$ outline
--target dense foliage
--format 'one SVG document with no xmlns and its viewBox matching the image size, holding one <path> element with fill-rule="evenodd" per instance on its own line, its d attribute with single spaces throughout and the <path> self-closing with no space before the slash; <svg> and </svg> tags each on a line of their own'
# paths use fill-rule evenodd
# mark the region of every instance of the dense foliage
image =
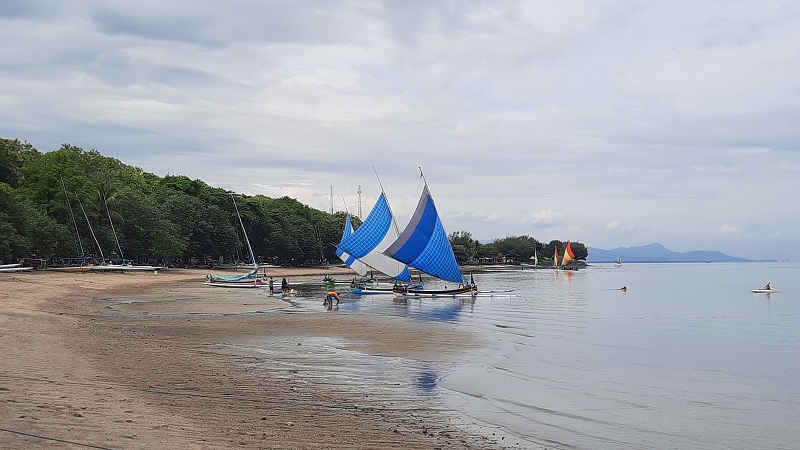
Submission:
<svg viewBox="0 0 800 450">
<path fill-rule="evenodd" d="M 308 207 L 294 199 L 239 195 L 184 176 L 157 176 L 102 155 L 97 150 L 87 150 L 67 144 L 56 150 L 42 153 L 26 142 L 0 138 L 0 260 L 9 261 L 32 257 L 51 259 L 89 255 L 99 260 L 121 259 L 183 265 L 224 261 L 246 261 L 250 259 L 242 229 L 243 224 L 257 260 L 268 263 L 296 265 L 338 260 L 335 253 L 345 223 L 345 212 L 331 214 Z M 529 262 L 535 248 L 540 258 L 552 254 L 555 244 L 563 251 L 564 243 L 553 241 L 543 244 L 528 236 L 502 238 L 486 245 L 474 240 L 469 232 L 461 231 L 449 235 L 459 261 L 478 261 Z M 577 258 L 586 258 L 586 246 L 573 242 L 572 246 Z M 354 227 L 360 224 L 360 219 L 353 217 Z"/>
<path fill-rule="evenodd" d="M 463 262 L 474 263 L 496 262 L 533 264 L 535 256 L 537 257 L 541 265 L 552 265 L 555 249 L 558 248 L 559 255 L 562 255 L 567 243 L 559 240 L 552 240 L 547 243 L 542 243 L 527 235 L 519 236 L 509 236 L 497 239 L 490 243 L 483 244 L 473 239 L 469 231 L 461 231 L 452 233 L 448 236 L 458 260 Z M 572 242 L 570 247 L 575 255 L 575 259 L 584 261 L 588 255 L 588 251 L 585 245 L 579 242 Z"/>
</svg>

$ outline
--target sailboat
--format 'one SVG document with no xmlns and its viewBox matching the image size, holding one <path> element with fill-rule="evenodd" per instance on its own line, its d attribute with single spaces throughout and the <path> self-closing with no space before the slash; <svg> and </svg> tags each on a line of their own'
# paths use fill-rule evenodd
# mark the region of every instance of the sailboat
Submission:
<svg viewBox="0 0 800 450">
<path fill-rule="evenodd" d="M 118 271 L 122 272 L 129 271 L 152 271 L 156 273 L 165 267 L 160 266 L 144 265 L 133 265 L 129 263 L 126 263 L 124 256 L 112 219 L 108 205 L 108 200 L 104 195 L 103 197 L 104 202 L 112 232 L 115 239 L 121 260 L 121 264 L 105 264 L 105 263 L 98 266 L 91 266 L 89 270 L 96 271 Z"/>
<path fill-rule="evenodd" d="M 559 259 L 558 247 L 557 243 L 554 247 L 554 251 L 553 266 L 554 269 L 558 269 Z"/>
<path fill-rule="evenodd" d="M 374 206 L 360 227 L 348 235 L 343 235 L 341 242 L 337 246 L 337 254 L 341 252 L 382 273 L 395 279 L 395 284 L 411 282 L 410 272 L 406 264 L 383 254 L 389 245 L 397 239 L 399 232 L 384 191 L 382 190 Z M 368 288 L 364 286 L 356 286 L 352 292 L 356 294 L 384 294 L 393 292 L 392 288 Z"/>
<path fill-rule="evenodd" d="M 622 258 L 618 257 L 615 262 L 615 265 L 618 267 L 622 265 L 621 259 Z"/>
<path fill-rule="evenodd" d="M 431 195 L 426 180 L 423 191 L 416 209 L 409 223 L 397 239 L 383 252 L 388 256 L 409 265 L 427 274 L 443 280 L 459 283 L 459 287 L 455 289 L 433 290 L 417 289 L 410 287 L 406 287 L 394 290 L 399 295 L 411 295 L 428 296 L 468 294 L 473 295 L 477 290 L 473 279 L 469 284 L 465 284 L 454 254 Z M 420 168 L 420 176 L 424 179 Z"/>
<path fill-rule="evenodd" d="M 575 257 L 575 256 L 571 248 L 571 243 L 568 241 L 566 245 L 561 263 L 561 268 L 565 268 Z"/>
<path fill-rule="evenodd" d="M 234 205 L 245 239 L 245 241 L 249 250 L 253 264 L 253 269 L 247 273 L 235 275 L 227 275 L 209 274 L 204 283 L 206 285 L 218 287 L 268 287 L 268 283 L 261 281 L 258 277 L 258 264 L 256 260 L 240 214 L 235 199 L 232 195 Z"/>
<path fill-rule="evenodd" d="M 369 271 L 369 267 L 361 261 L 341 249 L 337 245 L 336 253 L 339 258 L 349 267 L 361 277 L 367 277 Z M 353 233 L 353 229 L 350 214 L 348 213 L 345 220 L 345 224 L 342 237 L 342 242 Z"/>
</svg>

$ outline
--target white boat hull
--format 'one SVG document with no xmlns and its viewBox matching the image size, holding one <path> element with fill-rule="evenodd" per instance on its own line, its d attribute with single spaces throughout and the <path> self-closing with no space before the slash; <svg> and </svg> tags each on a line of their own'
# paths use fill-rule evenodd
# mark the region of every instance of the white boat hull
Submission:
<svg viewBox="0 0 800 450">
<path fill-rule="evenodd" d="M 123 265 L 98 265 L 96 266 L 89 266 L 89 270 L 92 271 L 104 272 L 111 271 L 118 271 L 122 272 L 129 271 L 151 271 L 156 272 L 159 270 L 164 269 L 164 267 L 156 266 L 145 266 Z"/>
<path fill-rule="evenodd" d="M 8 267 L 4 268 L 0 268 L 0 273 L 13 273 L 17 272 L 28 271 L 34 269 L 31 267 Z"/>
</svg>

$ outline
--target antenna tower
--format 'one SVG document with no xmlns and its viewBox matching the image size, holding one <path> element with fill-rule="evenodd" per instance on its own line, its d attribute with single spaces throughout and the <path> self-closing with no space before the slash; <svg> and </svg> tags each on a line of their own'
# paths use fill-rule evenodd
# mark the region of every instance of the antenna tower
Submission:
<svg viewBox="0 0 800 450">
<path fill-rule="evenodd" d="M 334 202 L 333 191 L 333 187 L 334 186 L 330 185 L 330 214 L 333 215 L 334 213 Z"/>
<path fill-rule="evenodd" d="M 362 216 L 362 195 L 361 197 L 362 192 L 361 185 L 358 185 L 357 193 L 358 195 L 358 216 L 361 220 Z"/>
</svg>

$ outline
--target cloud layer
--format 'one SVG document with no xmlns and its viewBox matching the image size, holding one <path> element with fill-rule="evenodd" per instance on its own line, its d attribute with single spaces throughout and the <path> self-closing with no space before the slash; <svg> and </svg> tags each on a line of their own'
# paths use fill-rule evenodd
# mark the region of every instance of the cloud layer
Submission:
<svg viewBox="0 0 800 450">
<path fill-rule="evenodd" d="M 751 258 L 800 258 L 800 241 L 797 230 L 800 158 L 800 5 L 790 1 L 731 1 L 648 3 L 621 0 L 593 2 L 350 2 L 324 1 L 212 2 L 91 1 L 78 4 L 46 1 L 6 1 L 0 13 L 0 136 L 27 140 L 43 151 L 66 143 L 94 149 L 159 175 L 179 173 L 243 193 L 295 197 L 312 206 L 328 211 L 334 186 L 334 209 L 357 212 L 357 187 L 362 185 L 364 216 L 380 192 L 376 171 L 402 224 L 412 212 L 422 187 L 417 166 L 422 166 L 448 231 L 468 230 L 479 240 L 526 233 L 541 240 L 572 239 L 603 248 L 661 242 L 674 250 L 711 249 Z"/>
</svg>

